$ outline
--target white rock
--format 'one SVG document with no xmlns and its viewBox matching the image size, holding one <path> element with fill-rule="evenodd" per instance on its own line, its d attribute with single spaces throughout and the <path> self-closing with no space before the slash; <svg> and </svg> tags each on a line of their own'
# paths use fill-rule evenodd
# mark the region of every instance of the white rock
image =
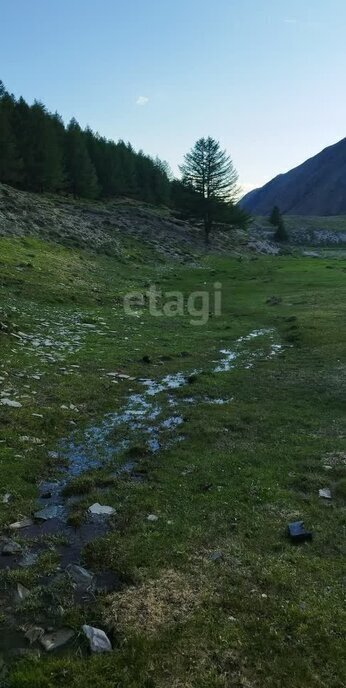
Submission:
<svg viewBox="0 0 346 688">
<path fill-rule="evenodd" d="M 319 490 L 319 496 L 322 498 L 330 500 L 332 497 L 331 492 L 329 488 L 324 488 Z"/>
<path fill-rule="evenodd" d="M 2 542 L 1 547 L 1 551 L 3 555 L 16 555 L 20 553 L 21 553 L 22 549 L 21 545 L 13 540 L 7 538 Z"/>
<path fill-rule="evenodd" d="M 112 651 L 112 646 L 105 632 L 100 629 L 84 624 L 82 627 L 82 629 L 87 638 L 88 638 L 91 651 L 96 653 L 100 653 Z"/>
<path fill-rule="evenodd" d="M 49 451 L 48 453 L 48 457 L 52 459 L 58 459 L 59 457 L 59 456 L 58 452 L 53 451 Z"/>
<path fill-rule="evenodd" d="M 78 589 L 86 591 L 93 587 L 94 581 L 94 575 L 87 570 L 83 567 L 75 564 L 70 564 L 66 570 Z"/>
<path fill-rule="evenodd" d="M 8 504 L 11 499 L 11 496 L 13 496 L 9 493 L 5 493 L 5 495 L 1 498 L 1 502 L 4 504 Z"/>
<path fill-rule="evenodd" d="M 97 515 L 112 515 L 115 513 L 115 509 L 109 506 L 98 504 L 100 503 L 95 503 L 91 506 L 90 506 L 88 510 L 90 514 Z"/>
<path fill-rule="evenodd" d="M 154 514 L 150 514 L 147 516 L 147 520 L 150 522 L 154 522 L 158 521 L 158 516 L 157 516 Z"/>
<path fill-rule="evenodd" d="M 21 408 L 22 406 L 23 405 L 19 402 L 12 400 L 11 400 L 8 398 L 2 398 L 0 403 L 3 405 L 8 406 L 12 408 Z"/>
<path fill-rule="evenodd" d="M 41 510 L 36 512 L 35 513 L 34 515 L 35 519 L 45 521 L 56 518 L 58 518 L 62 515 L 63 511 L 63 506 L 59 505 L 50 505 L 52 506 L 48 506 Z"/>
<path fill-rule="evenodd" d="M 20 583 L 17 584 L 16 599 L 19 603 L 20 602 L 26 599 L 30 594 L 30 593 L 29 589 L 28 589 Z"/>
<path fill-rule="evenodd" d="M 32 519 L 27 517 L 19 521 L 13 523 L 9 525 L 10 530 L 15 530 L 24 528 L 32 526 L 34 523 Z"/>
</svg>

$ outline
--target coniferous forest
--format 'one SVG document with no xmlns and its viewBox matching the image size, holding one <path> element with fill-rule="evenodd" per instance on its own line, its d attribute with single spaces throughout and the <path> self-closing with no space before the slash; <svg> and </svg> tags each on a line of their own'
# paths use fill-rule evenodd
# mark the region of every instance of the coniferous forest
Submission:
<svg viewBox="0 0 346 688">
<path fill-rule="evenodd" d="M 21 96 L 18 100 L 8 92 L 0 80 L 0 182 L 28 191 L 41 192 L 63 193 L 87 199 L 108 199 L 119 196 L 125 196 L 156 204 L 165 204 L 169 202 L 171 185 L 168 165 L 158 159 L 153 159 L 142 152 L 135 152 L 131 145 L 121 140 L 116 142 L 107 139 L 87 128 L 83 130 L 74 118 L 65 126 L 59 114 L 49 112 L 43 104 L 36 101 L 30 106 Z"/>
</svg>

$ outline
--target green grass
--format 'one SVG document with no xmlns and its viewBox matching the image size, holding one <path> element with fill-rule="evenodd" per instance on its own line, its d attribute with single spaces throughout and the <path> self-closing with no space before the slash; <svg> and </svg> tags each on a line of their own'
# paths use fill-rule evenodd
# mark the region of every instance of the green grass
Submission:
<svg viewBox="0 0 346 688">
<path fill-rule="evenodd" d="M 342 663 L 342 571 L 345 433 L 344 412 L 346 371 L 344 353 L 346 326 L 344 317 L 346 261 L 302 259 L 294 257 L 242 259 L 206 257 L 196 269 L 151 261 L 135 244 L 125 250 L 121 260 L 63 248 L 35 240 L 0 240 L 2 316 L 11 333 L 0 333 L 1 375 L 23 407 L 14 410 L 1 405 L 0 490 L 14 495 L 9 505 L 0 504 L 1 527 L 35 509 L 38 480 L 59 474 L 60 466 L 47 456 L 61 438 L 100 422 L 104 414 L 121 408 L 128 393 L 141 391 L 138 376 L 160 379 L 168 373 L 200 371 L 190 386 L 171 391 L 185 420 L 177 432 L 183 440 L 152 456 L 143 451 L 142 436 L 133 437 L 132 452 L 143 481 L 133 481 L 125 473 L 115 480 L 110 465 L 70 481 L 64 493 L 81 497 L 71 514 L 77 524 L 83 520 L 87 506 L 98 500 L 117 510 L 110 532 L 85 547 L 83 563 L 95 571 L 111 568 L 129 582 L 122 592 L 98 599 L 93 606 L 64 609 L 61 623 L 77 629 L 84 622 L 103 626 L 112 638 L 114 653 L 100 657 L 81 657 L 78 638 L 68 654 L 27 658 L 13 663 L 6 678 L 9 688 L 112 687 L 130 688 L 279 688 L 342 688 L 345 667 Z M 215 280 L 223 284 L 223 314 L 200 327 L 191 325 L 189 316 L 152 318 L 145 308 L 138 319 L 124 316 L 121 298 L 128 290 L 144 290 L 154 281 L 165 291 L 213 290 Z M 263 349 L 250 368 L 240 365 L 226 374 L 211 372 L 222 350 L 257 328 L 273 328 L 283 353 L 268 360 L 269 338 L 247 344 L 248 354 Z M 59 350 L 62 358 L 54 363 L 16 340 L 16 332 L 37 333 L 44 331 L 56 342 L 81 336 L 77 347 Z M 287 522 L 300 519 L 314 532 L 313 542 L 296 548 L 286 539 Z M 6 583 L 38 584 L 41 561 L 33 572 L 12 572 Z M 119 370 L 137 379 L 114 384 L 106 373 Z M 48 575 L 56 565 L 54 543 L 41 568 Z M 328 486 L 334 499 L 326 505 L 318 496 L 318 488 Z M 155 399 L 168 414 L 165 393 Z M 114 455 L 113 470 L 129 456 Z M 222 406 L 207 403 L 216 398 L 232 400 Z M 273 294 L 282 300 L 274 307 L 266 302 Z M 214 562 L 209 555 L 221 550 L 222 559 Z M 155 523 L 147 522 L 148 513 L 159 516 Z M 39 589 L 32 605 L 41 605 Z M 142 363 L 147 354 L 152 363 Z M 183 401 L 193 396 L 192 405 Z"/>
</svg>

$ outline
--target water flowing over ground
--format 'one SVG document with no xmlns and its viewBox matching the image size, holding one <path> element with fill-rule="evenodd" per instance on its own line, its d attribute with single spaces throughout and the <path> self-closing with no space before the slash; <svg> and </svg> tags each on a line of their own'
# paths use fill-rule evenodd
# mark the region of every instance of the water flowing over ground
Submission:
<svg viewBox="0 0 346 688">
<path fill-rule="evenodd" d="M 72 527 L 68 520 L 70 508 L 80 500 L 78 495 L 64 496 L 64 490 L 70 478 L 76 478 L 92 468 L 109 467 L 114 477 L 127 473 L 135 478 L 136 461 L 125 461 L 115 471 L 111 461 L 119 454 L 130 447 L 132 443 L 143 444 L 151 454 L 169 447 L 175 442 L 185 440 L 183 435 L 175 433 L 184 422 L 184 408 L 190 404 L 212 404 L 221 405 L 230 403 L 232 399 L 212 398 L 201 396 L 174 397 L 173 391 L 187 386 L 204 371 L 200 370 L 184 373 L 179 371 L 157 380 L 146 378 L 137 380 L 143 391 L 138 393 L 131 392 L 119 411 L 106 414 L 99 424 L 92 425 L 81 433 L 76 431 L 67 439 L 61 441 L 55 452 L 49 452 L 53 460 L 62 458 L 68 463 L 61 479 L 53 482 L 44 481 L 39 485 L 38 514 L 45 513 L 47 517 L 33 520 L 30 525 L 21 531 L 23 545 L 18 556 L 0 556 L 0 568 L 15 568 L 19 566 L 24 570 L 34 565 L 40 556 L 48 552 L 46 538 L 58 537 L 63 540 L 55 548 L 61 571 L 66 571 L 67 566 L 80 563 L 82 550 L 85 546 L 106 534 L 109 527 L 107 518 L 91 514 L 76 528 Z M 253 331 L 235 341 L 231 348 L 221 350 L 219 359 L 206 372 L 210 374 L 226 373 L 237 367 L 250 368 L 259 359 L 267 360 L 281 351 L 281 346 L 276 340 L 276 332 L 272 328 Z M 99 589 L 108 591 L 121 588 L 122 583 L 116 573 L 106 570 L 96 575 L 95 582 L 99 581 Z M 27 648 L 26 639 L 14 628 L 6 643 L 1 643 L 0 648 L 6 656 L 15 648 Z M 55 586 L 56 576 L 42 579 L 42 585 Z M 254 350 L 247 346 L 254 339 L 262 340 L 261 346 Z M 42 622 L 48 625 L 50 610 Z M 123 374 L 123 379 L 134 380 L 129 376 Z M 73 599 L 78 602 L 78 589 Z M 89 598 L 84 591 L 84 602 Z"/>
<path fill-rule="evenodd" d="M 194 370 L 189 373 L 178 372 L 174 374 L 167 375 L 160 380 L 146 379 L 138 380 L 145 390 L 141 393 L 129 395 L 121 411 L 106 414 L 100 424 L 89 427 L 83 434 L 82 440 L 76 433 L 66 442 L 62 442 L 58 453 L 68 460 L 69 473 L 75 476 L 86 470 L 111 460 L 113 456 L 130 447 L 131 440 L 144 443 L 150 451 L 155 452 L 177 440 L 173 433 L 183 422 L 182 409 L 186 403 L 205 403 L 206 399 L 183 399 L 179 401 L 171 395 L 170 391 L 189 385 L 189 379 L 193 376 L 200 374 L 201 370 Z M 249 369 L 260 359 L 269 359 L 281 352 L 282 346 L 276 340 L 276 331 L 268 328 L 255 330 L 236 340 L 231 348 L 220 350 L 221 357 L 215 366 L 207 372 L 220 373 L 227 372 L 237 367 Z M 247 348 L 247 344 L 256 339 L 263 339 L 263 345 L 254 351 Z M 164 417 L 165 408 L 177 408 L 178 412 Z M 118 430 L 122 430 L 124 436 L 117 442 L 112 435 Z M 208 403 L 223 404 L 227 400 L 217 399 Z M 160 439 L 164 432 L 164 440 Z M 171 430 L 171 436 L 166 432 Z"/>
</svg>

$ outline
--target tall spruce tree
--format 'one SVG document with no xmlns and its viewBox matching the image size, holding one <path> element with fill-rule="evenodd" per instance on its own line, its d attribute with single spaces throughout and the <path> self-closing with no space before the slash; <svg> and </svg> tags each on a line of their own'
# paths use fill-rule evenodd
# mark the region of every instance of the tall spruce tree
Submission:
<svg viewBox="0 0 346 688">
<path fill-rule="evenodd" d="M 65 158 L 66 162 L 67 182 L 67 189 L 75 197 L 96 198 L 99 193 L 99 187 L 95 168 L 90 158 L 87 147 L 86 138 L 76 120 L 72 119 L 67 127 L 66 138 L 66 153 Z"/>
<path fill-rule="evenodd" d="M 273 239 L 278 242 L 285 242 L 289 239 L 286 229 L 283 217 L 278 206 L 274 206 L 271 213 L 269 218 L 269 222 L 276 228 Z"/>
<path fill-rule="evenodd" d="M 9 95 L 6 91 L 2 82 L 0 80 L 0 181 L 12 185 L 18 184 L 20 180 L 22 165 L 18 152 L 17 144 L 13 126 L 13 117 L 15 106 L 15 102 L 14 97 Z"/>
<path fill-rule="evenodd" d="M 281 213 L 279 207 L 275 205 L 272 210 L 269 219 L 270 224 L 274 225 L 272 226 L 278 227 L 279 224 L 282 218 Z"/>
<path fill-rule="evenodd" d="M 186 155 L 183 164 L 180 168 L 182 175 L 182 182 L 193 201 L 195 212 L 203 219 L 206 243 L 208 244 L 211 230 L 216 221 L 224 221 L 226 213 L 230 221 L 238 192 L 238 176 L 231 159 L 221 148 L 219 142 L 212 138 L 200 138 Z"/>
<path fill-rule="evenodd" d="M 33 189 L 39 191 L 56 191 L 62 188 L 64 176 L 62 158 L 62 149 L 60 148 L 57 129 L 52 117 L 41 103 L 35 102 L 30 110 L 31 116 L 32 150 L 32 157 L 30 161 Z"/>
</svg>

